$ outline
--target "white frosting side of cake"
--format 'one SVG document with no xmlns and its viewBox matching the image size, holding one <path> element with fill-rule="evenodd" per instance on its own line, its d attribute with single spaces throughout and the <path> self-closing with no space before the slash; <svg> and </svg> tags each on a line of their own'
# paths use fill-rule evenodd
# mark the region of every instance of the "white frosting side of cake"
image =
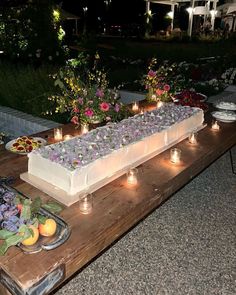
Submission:
<svg viewBox="0 0 236 295">
<path fill-rule="evenodd" d="M 123 169 L 132 167 L 137 164 L 141 164 L 141 163 L 163 151 L 167 147 L 174 143 L 180 139 L 186 138 L 189 134 L 191 132 L 202 125 L 204 117 L 202 111 L 198 111 L 188 118 L 152 135 L 146 137 L 136 142 L 132 143 L 113 151 L 110 153 L 102 157 L 91 162 L 85 166 L 79 167 L 73 170 L 68 169 L 59 163 L 54 162 L 44 157 L 38 153 L 31 153 L 28 155 L 29 159 L 28 170 L 29 173 L 42 179 L 67 192 L 68 194 L 73 195 L 90 187 L 98 182 L 115 174 Z"/>
</svg>

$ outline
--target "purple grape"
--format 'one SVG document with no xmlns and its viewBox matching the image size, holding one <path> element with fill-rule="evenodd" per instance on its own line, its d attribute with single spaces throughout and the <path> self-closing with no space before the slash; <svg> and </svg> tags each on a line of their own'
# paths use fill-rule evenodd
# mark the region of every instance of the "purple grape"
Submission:
<svg viewBox="0 0 236 295">
<path fill-rule="evenodd" d="M 6 211 L 4 211 L 3 215 L 5 220 L 9 219 L 11 216 L 14 216 L 18 214 L 18 210 L 16 206 L 12 206 Z"/>
<path fill-rule="evenodd" d="M 9 192 L 5 192 L 3 196 L 4 201 L 8 203 L 10 203 L 14 200 L 15 196 L 14 192 L 13 192 L 7 191 Z"/>
<path fill-rule="evenodd" d="M 2 222 L 2 227 L 8 230 L 13 232 L 17 232 L 19 228 L 23 223 L 24 225 L 24 220 L 16 216 L 10 216 L 9 219 Z"/>
<path fill-rule="evenodd" d="M 6 192 L 6 189 L 2 187 L 0 187 L 0 194 L 2 194 Z"/>
<path fill-rule="evenodd" d="M 1 213 L 7 211 L 9 209 L 9 205 L 7 204 L 1 204 L 0 207 L 0 211 Z"/>
</svg>

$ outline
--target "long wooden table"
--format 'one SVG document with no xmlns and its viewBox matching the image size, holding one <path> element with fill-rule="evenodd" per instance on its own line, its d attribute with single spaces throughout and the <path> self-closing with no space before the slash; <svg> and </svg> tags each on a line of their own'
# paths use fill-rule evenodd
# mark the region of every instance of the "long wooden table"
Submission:
<svg viewBox="0 0 236 295">
<path fill-rule="evenodd" d="M 198 133 L 198 145 L 191 145 L 186 139 L 176 145 L 182 150 L 182 159 L 180 164 L 171 164 L 169 160 L 169 149 L 148 161 L 139 167 L 139 176 L 138 185 L 132 188 L 127 186 L 125 175 L 112 182 L 94 193 L 94 205 L 93 212 L 88 215 L 83 215 L 79 212 L 78 203 L 64 209 L 60 215 L 69 225 L 72 232 L 68 241 L 57 249 L 49 251 L 42 251 L 36 254 L 26 255 L 18 247 L 11 247 L 4 256 L 0 258 L 1 280 L 0 291 L 1 295 L 9 294 L 8 289 L 12 294 L 39 295 L 48 294 L 85 265 L 154 210 L 165 200 L 187 183 L 210 164 L 236 144 L 236 123 L 220 123 L 221 129 L 213 132 L 209 123 L 213 118 L 208 117 L 208 126 Z M 27 171 L 27 157 L 13 154 L 0 147 L 0 169 L 2 176 L 17 176 L 15 186 L 18 190 L 31 197 L 41 196 L 43 200 L 48 200 L 50 197 L 26 183 L 22 182 L 19 178 L 20 173 Z M 74 127 L 70 125 L 64 125 L 64 134 L 75 132 Z M 50 140 L 53 133 L 52 130 L 37 134 Z"/>
</svg>

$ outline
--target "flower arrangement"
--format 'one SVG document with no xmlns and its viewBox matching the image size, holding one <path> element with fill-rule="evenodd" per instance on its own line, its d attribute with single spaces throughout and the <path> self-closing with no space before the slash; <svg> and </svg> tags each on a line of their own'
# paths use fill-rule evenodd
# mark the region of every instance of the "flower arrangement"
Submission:
<svg viewBox="0 0 236 295">
<path fill-rule="evenodd" d="M 149 101 L 160 101 L 158 100 L 165 102 L 172 101 L 172 94 L 170 85 L 168 84 L 166 80 L 167 74 L 166 70 L 164 67 L 156 68 L 157 66 L 157 62 L 156 58 L 152 58 L 148 66 L 148 72 L 143 78 L 141 82 L 145 87 L 146 90 L 148 90 L 147 99 Z"/>
<path fill-rule="evenodd" d="M 126 114 L 126 107 L 118 101 L 118 94 L 117 89 L 110 89 L 108 86 L 107 75 L 103 69 L 102 70 L 98 69 L 98 64 L 99 56 L 96 54 L 94 64 L 92 70 L 88 69 L 84 69 L 81 72 L 81 64 L 86 62 L 84 58 L 82 62 L 76 59 L 70 60 L 67 63 L 65 67 L 60 69 L 59 73 L 54 75 L 55 85 L 59 87 L 60 91 L 59 95 L 54 95 L 49 98 L 49 100 L 53 101 L 55 105 L 55 113 L 63 113 L 68 112 L 71 122 L 78 126 L 80 125 L 114 121 L 120 121 Z"/>
</svg>

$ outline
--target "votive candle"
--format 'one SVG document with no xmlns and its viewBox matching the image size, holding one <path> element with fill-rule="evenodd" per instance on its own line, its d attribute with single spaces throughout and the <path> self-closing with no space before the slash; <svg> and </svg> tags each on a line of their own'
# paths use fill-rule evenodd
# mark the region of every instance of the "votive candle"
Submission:
<svg viewBox="0 0 236 295">
<path fill-rule="evenodd" d="M 61 141 L 63 139 L 63 135 L 62 128 L 54 128 L 54 140 L 59 141 Z"/>
<path fill-rule="evenodd" d="M 158 101 L 156 107 L 159 108 L 162 106 L 163 106 L 163 102 L 162 101 Z"/>
<path fill-rule="evenodd" d="M 138 102 L 134 102 L 132 106 L 132 111 L 137 112 L 139 111 L 139 103 Z"/>
<path fill-rule="evenodd" d="M 127 183 L 130 185 L 137 185 L 138 181 L 137 177 L 138 171 L 138 169 L 136 168 L 132 168 L 134 169 L 130 169 L 127 174 Z"/>
<path fill-rule="evenodd" d="M 219 131 L 220 127 L 217 121 L 215 121 L 214 123 L 213 121 L 212 128 L 212 129 L 217 131 L 218 129 Z"/>
<path fill-rule="evenodd" d="M 181 150 L 177 148 L 172 148 L 170 151 L 170 161 L 173 163 L 178 163 L 180 162 L 181 154 Z"/>
<path fill-rule="evenodd" d="M 79 201 L 79 209 L 82 214 L 90 214 L 92 212 L 93 206 L 93 195 L 91 194 L 85 194 Z"/>
<path fill-rule="evenodd" d="M 189 143 L 193 144 L 197 144 L 197 133 L 193 132 L 189 135 L 188 139 Z"/>
<path fill-rule="evenodd" d="M 89 132 L 89 128 L 88 124 L 83 124 L 81 127 L 81 133 L 84 134 L 88 133 Z"/>
</svg>

